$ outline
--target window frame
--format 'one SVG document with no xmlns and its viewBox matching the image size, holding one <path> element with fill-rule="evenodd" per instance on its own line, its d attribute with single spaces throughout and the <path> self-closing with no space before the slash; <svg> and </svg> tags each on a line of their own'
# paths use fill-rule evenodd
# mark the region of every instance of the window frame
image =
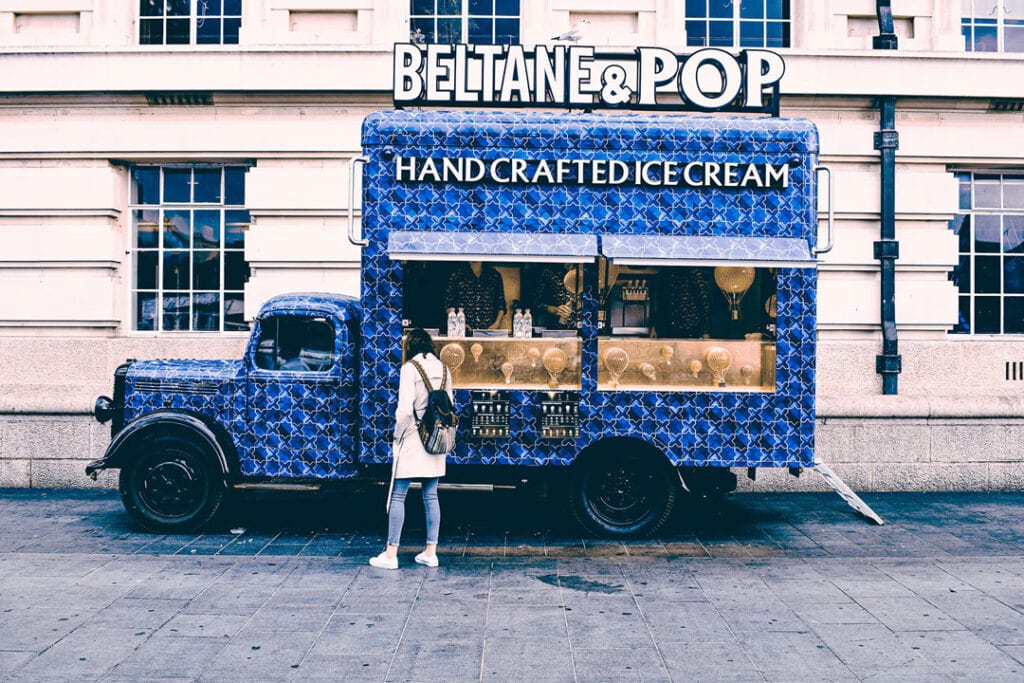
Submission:
<svg viewBox="0 0 1024 683">
<path fill-rule="evenodd" d="M 238 34 L 234 36 L 234 41 L 225 41 L 225 20 L 237 18 L 240 31 L 244 14 L 243 0 L 238 0 L 238 13 L 227 13 L 225 3 L 233 0 L 220 0 L 220 14 L 206 14 L 207 0 L 180 0 L 188 3 L 189 7 L 188 21 L 189 25 L 189 37 L 187 42 L 168 42 L 167 24 L 169 19 L 185 20 L 185 16 L 181 14 L 168 16 L 165 12 L 158 15 L 143 15 L 143 5 L 154 0 L 139 0 L 136 33 L 136 44 L 140 46 L 211 46 L 238 45 L 240 41 Z M 211 42 L 199 42 L 199 29 L 207 18 L 218 21 L 219 29 L 219 40 Z M 162 41 L 158 42 L 143 42 L 144 24 L 157 22 L 161 24 Z"/>
<path fill-rule="evenodd" d="M 792 47 L 792 9 L 790 0 L 781 0 L 780 14 L 778 18 L 769 15 L 768 0 L 755 0 L 761 3 L 761 17 L 744 17 L 741 12 L 744 2 L 749 2 L 754 0 L 732 0 L 732 17 L 711 16 L 710 0 L 687 0 L 684 4 L 684 24 L 687 36 L 686 43 L 688 47 L 786 49 Z M 711 43 L 711 23 L 726 23 L 731 23 L 731 42 L 721 45 Z M 743 27 L 760 23 L 762 40 L 755 44 L 744 44 Z M 768 28 L 772 25 L 778 25 L 782 28 L 781 45 L 769 45 Z M 689 28 L 691 23 L 704 24 L 704 38 L 702 43 L 693 42 Z M 704 9 L 702 15 L 690 15 L 689 6 L 694 2 L 703 2 Z"/>
<path fill-rule="evenodd" d="M 1024 16 L 1007 21 L 1007 9 L 1005 5 L 1005 0 L 995 0 L 996 15 L 994 19 L 988 19 L 975 13 L 974 9 L 980 0 L 962 0 L 961 19 L 961 34 L 964 39 L 964 52 L 972 54 L 988 53 L 993 54 L 1019 54 L 1024 52 Z M 977 40 L 976 36 L 978 28 L 994 27 L 996 32 L 996 50 L 980 50 L 976 49 Z M 1021 41 L 1021 50 L 1006 50 L 1006 33 L 1007 27 L 1015 28 L 1022 34 Z M 1024 3 L 1020 4 L 1024 10 Z M 970 10 L 966 7 L 970 3 Z"/>
<path fill-rule="evenodd" d="M 137 163 L 130 166 L 128 208 L 131 219 L 129 320 L 130 332 L 148 334 L 249 334 L 251 325 L 244 320 L 245 285 L 248 281 L 248 263 L 245 259 L 245 238 L 251 216 L 245 204 L 245 174 L 250 166 L 236 162 L 212 163 L 199 162 L 179 163 Z M 218 276 L 217 289 L 198 286 L 193 272 L 197 253 L 212 252 L 216 254 Z M 217 327 L 213 329 L 196 329 L 195 296 L 214 293 L 217 298 Z M 173 293 L 187 298 L 187 329 L 165 328 L 165 298 Z M 165 201 L 166 171 L 189 170 L 189 201 Z M 168 253 L 184 255 L 188 262 L 188 281 L 185 289 L 167 287 L 165 267 Z M 206 219 L 215 211 L 218 215 L 218 237 L 216 246 L 205 244 L 197 246 L 195 239 L 196 212 L 206 212 Z M 196 201 L 195 188 L 199 183 L 194 179 L 196 171 L 219 171 L 219 201 Z M 188 213 L 188 234 L 186 246 L 166 246 L 165 240 L 169 218 L 168 213 L 177 216 Z M 136 196 L 136 172 L 143 169 L 157 170 L 156 202 L 146 202 L 149 198 Z M 225 172 L 228 168 L 241 172 L 241 204 L 227 203 L 228 180 Z M 240 289 L 226 287 L 228 254 L 240 259 L 243 275 Z M 140 328 L 142 301 L 140 294 L 153 298 L 152 328 Z M 241 323 L 233 330 L 229 325 L 227 311 L 228 297 L 242 307 Z M 140 279 L 147 268 L 140 267 L 140 258 L 146 254 L 155 255 L 156 261 L 149 264 L 152 268 L 152 286 L 142 286 Z M 156 232 L 154 244 L 141 245 L 140 227 L 143 223 Z M 230 225 L 237 227 L 240 234 L 238 246 L 228 246 Z"/>
<path fill-rule="evenodd" d="M 410 41 L 415 42 L 412 37 L 418 27 L 416 23 L 428 21 L 432 22 L 433 28 L 432 33 L 424 33 L 423 44 L 462 44 L 466 43 L 500 45 L 520 43 L 522 38 L 522 5 L 524 0 L 518 0 L 518 8 L 516 14 L 497 14 L 496 3 L 501 0 L 491 0 L 491 12 L 483 14 L 471 12 L 472 0 L 456 0 L 460 6 L 458 13 L 442 14 L 438 12 L 437 3 L 445 0 L 433 0 L 434 8 L 433 13 L 414 13 L 416 0 L 409 0 L 409 23 Z M 452 21 L 459 19 L 459 40 L 440 42 L 436 40 L 437 30 L 437 22 L 442 19 Z M 470 39 L 470 21 L 476 19 L 490 19 L 490 42 L 482 42 Z M 508 42 L 497 42 L 497 21 L 516 21 L 516 36 L 510 36 Z M 434 36 L 435 40 L 430 40 L 430 36 Z"/>
<path fill-rule="evenodd" d="M 958 263 L 949 274 L 949 279 L 957 288 L 958 323 L 947 334 L 971 337 L 1024 337 L 1024 323 L 1020 327 L 1020 331 L 1006 331 L 1006 299 L 1016 299 L 1024 311 L 1024 292 L 1006 292 L 1007 257 L 1019 259 L 1018 263 L 1024 266 L 1024 251 L 1009 252 L 1006 243 L 1006 216 L 1017 217 L 1018 229 L 1024 229 L 1024 201 L 1020 207 L 1006 207 L 1004 190 L 1007 178 L 1014 180 L 1024 194 L 1024 169 L 957 169 L 954 173 L 958 183 L 959 197 L 958 213 L 950 223 L 950 229 L 955 231 L 958 241 Z M 976 234 L 979 216 L 998 217 L 999 241 L 997 251 L 978 250 Z M 998 258 L 998 270 L 999 284 L 997 292 L 979 292 L 977 280 L 978 271 L 977 262 L 979 255 L 985 259 Z M 998 300 L 999 307 L 998 330 L 977 331 L 978 298 Z M 998 179 L 999 195 L 999 207 L 978 206 L 976 186 L 979 175 L 983 184 Z M 968 225 L 967 251 L 961 249 L 964 238 L 959 231 L 965 221 Z M 965 283 L 961 278 L 964 259 L 968 260 L 969 278 Z"/>
</svg>

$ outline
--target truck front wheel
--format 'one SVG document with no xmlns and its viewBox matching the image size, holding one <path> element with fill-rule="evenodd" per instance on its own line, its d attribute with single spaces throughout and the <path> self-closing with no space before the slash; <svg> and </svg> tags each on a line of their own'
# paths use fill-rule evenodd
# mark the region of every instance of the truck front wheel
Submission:
<svg viewBox="0 0 1024 683">
<path fill-rule="evenodd" d="M 177 533 L 194 531 L 210 520 L 219 508 L 224 494 L 223 478 L 220 469 L 207 451 L 193 440 L 175 434 L 164 434 L 144 440 L 138 449 L 138 456 L 121 468 L 119 480 L 120 495 L 125 508 L 134 521 L 148 530 L 163 533 Z"/>
<path fill-rule="evenodd" d="M 570 484 L 570 503 L 577 519 L 588 532 L 603 536 L 640 536 L 652 534 L 664 525 L 669 518 L 677 498 L 679 487 L 671 469 L 658 452 L 620 443 L 617 447 L 605 447 L 584 457 L 574 466 Z"/>
</svg>

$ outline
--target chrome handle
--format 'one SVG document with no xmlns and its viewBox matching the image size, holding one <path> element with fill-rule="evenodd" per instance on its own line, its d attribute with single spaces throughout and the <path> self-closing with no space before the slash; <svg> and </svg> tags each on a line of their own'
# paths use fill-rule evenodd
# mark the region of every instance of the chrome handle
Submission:
<svg viewBox="0 0 1024 683">
<path fill-rule="evenodd" d="M 354 156 L 349 161 L 349 171 L 350 177 L 348 199 L 348 239 L 354 246 L 364 247 L 368 245 L 368 240 L 357 238 L 355 234 L 355 213 L 354 209 L 356 174 L 356 166 L 361 163 L 364 164 L 368 163 L 368 158 L 361 156 Z"/>
<path fill-rule="evenodd" d="M 834 192 L 832 178 L 832 171 L 828 167 L 819 165 L 813 168 L 816 177 L 822 173 L 824 173 L 827 179 L 827 194 L 828 198 L 827 221 L 827 239 L 825 248 L 815 248 L 812 252 L 816 255 L 823 254 L 831 251 L 834 245 Z"/>
</svg>

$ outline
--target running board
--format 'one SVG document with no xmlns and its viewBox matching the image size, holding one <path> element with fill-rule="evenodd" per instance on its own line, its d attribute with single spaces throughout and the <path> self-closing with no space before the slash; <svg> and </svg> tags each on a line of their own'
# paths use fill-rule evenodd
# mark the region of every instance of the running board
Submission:
<svg viewBox="0 0 1024 683">
<path fill-rule="evenodd" d="M 321 490 L 321 485 L 317 484 L 279 483 L 269 482 L 265 483 L 257 482 L 247 482 L 232 485 L 234 489 L 250 490 L 293 491 L 312 492 Z"/>
<path fill-rule="evenodd" d="M 837 475 L 827 465 L 817 460 L 814 469 L 845 502 L 859 514 L 878 525 L 883 525 L 884 521 Z"/>
</svg>

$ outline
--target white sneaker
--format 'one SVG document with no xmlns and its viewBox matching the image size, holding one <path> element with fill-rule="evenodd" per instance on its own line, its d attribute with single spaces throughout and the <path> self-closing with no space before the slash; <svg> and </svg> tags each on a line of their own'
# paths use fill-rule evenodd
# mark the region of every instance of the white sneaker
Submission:
<svg viewBox="0 0 1024 683">
<path fill-rule="evenodd" d="M 439 563 L 438 559 L 436 555 L 432 556 L 427 556 L 424 551 L 415 556 L 415 562 L 430 567 L 438 567 Z"/>
<path fill-rule="evenodd" d="M 398 562 L 397 557 L 391 558 L 387 557 L 386 552 L 381 552 L 380 554 L 369 559 L 369 564 L 374 567 L 383 569 L 396 570 L 398 567 Z"/>
</svg>

